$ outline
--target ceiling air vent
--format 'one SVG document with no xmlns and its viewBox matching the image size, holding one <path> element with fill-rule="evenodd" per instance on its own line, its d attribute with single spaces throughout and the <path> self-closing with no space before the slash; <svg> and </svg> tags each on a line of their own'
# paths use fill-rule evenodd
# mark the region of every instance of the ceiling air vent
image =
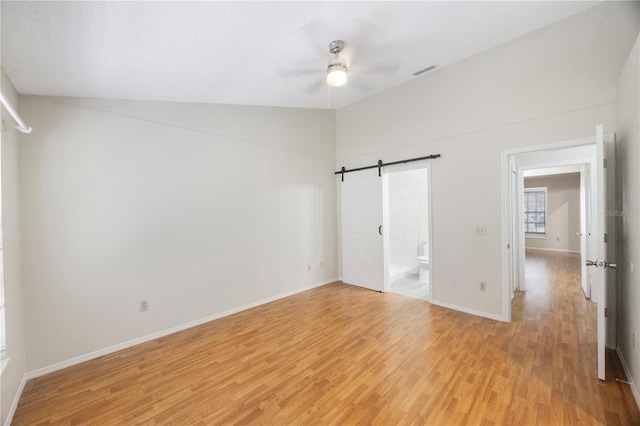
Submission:
<svg viewBox="0 0 640 426">
<path fill-rule="evenodd" d="M 436 65 L 432 65 L 430 66 L 420 70 L 413 73 L 414 76 L 417 76 L 432 70 L 436 68 Z"/>
</svg>

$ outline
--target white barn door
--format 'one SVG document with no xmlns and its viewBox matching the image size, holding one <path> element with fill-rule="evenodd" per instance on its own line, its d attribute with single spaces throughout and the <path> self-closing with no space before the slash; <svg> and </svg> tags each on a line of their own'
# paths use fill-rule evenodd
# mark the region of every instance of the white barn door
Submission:
<svg viewBox="0 0 640 426">
<path fill-rule="evenodd" d="M 339 182 L 341 194 L 342 270 L 342 278 L 343 282 L 379 291 L 384 291 L 384 256 L 382 231 L 383 215 L 382 178 L 378 176 L 378 168 L 344 174 L 344 182 Z"/>
</svg>

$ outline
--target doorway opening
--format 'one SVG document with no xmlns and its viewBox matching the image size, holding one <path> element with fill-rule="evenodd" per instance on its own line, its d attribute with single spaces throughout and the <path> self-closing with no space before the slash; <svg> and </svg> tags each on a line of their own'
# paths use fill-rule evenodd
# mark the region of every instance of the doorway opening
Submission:
<svg viewBox="0 0 640 426">
<path fill-rule="evenodd" d="M 537 265 L 541 260 L 550 257 L 562 258 L 573 265 L 569 270 L 575 270 L 572 274 L 579 289 L 581 284 L 586 298 L 590 299 L 591 280 L 589 276 L 582 276 L 588 271 L 580 266 L 581 256 L 590 257 L 582 249 L 588 246 L 582 242 L 588 243 L 590 226 L 589 219 L 591 215 L 587 200 L 590 196 L 586 190 L 589 186 L 585 180 L 587 176 L 585 165 L 572 165 L 559 167 L 524 170 L 524 189 L 522 194 L 524 223 L 525 249 L 525 277 L 523 290 L 529 290 L 541 282 Z"/>
<path fill-rule="evenodd" d="M 384 214 L 384 228 L 388 230 L 384 235 L 384 244 L 386 268 L 385 290 L 395 293 L 431 302 L 433 300 L 431 242 L 430 187 L 430 168 L 424 165 L 417 165 L 388 168 L 384 175 L 383 186 Z"/>
<path fill-rule="evenodd" d="M 581 165 L 581 190 L 586 192 L 585 200 L 581 205 L 581 218 L 590 211 L 587 228 L 587 220 L 581 220 L 581 249 L 580 264 L 583 293 L 597 304 L 597 362 L 598 378 L 605 380 L 605 346 L 615 347 L 615 271 L 611 271 L 615 266 L 615 225 L 606 214 L 607 209 L 615 209 L 615 135 L 604 135 L 603 125 L 597 125 L 594 137 L 506 151 L 502 152 L 503 240 L 503 308 L 505 321 L 510 322 L 515 291 L 526 290 L 525 269 L 525 224 L 523 203 L 524 193 L 524 170 Z M 585 270 L 587 266 L 592 277 L 590 284 Z"/>
<path fill-rule="evenodd" d="M 508 195 L 504 213 L 507 239 L 503 253 L 507 269 L 502 272 L 510 286 L 505 286 L 504 306 L 507 319 L 510 320 L 511 303 L 516 291 L 527 291 L 527 284 L 525 257 L 527 248 L 555 250 L 579 251 L 581 260 L 581 284 L 586 297 L 591 298 L 589 272 L 584 265 L 595 246 L 593 213 L 596 209 L 595 198 L 592 194 L 595 183 L 594 169 L 596 158 L 595 144 L 589 139 L 574 141 L 514 152 L 504 156 L 503 193 Z M 571 227 L 562 216 L 567 216 L 569 207 L 566 194 L 558 197 L 554 188 L 553 193 L 553 213 L 548 211 L 549 185 L 558 186 L 552 182 L 555 175 L 572 176 L 574 191 L 575 180 L 579 178 L 579 219 L 575 216 L 576 193 L 571 195 L 574 212 Z M 525 197 L 525 187 L 534 192 L 527 201 Z M 533 203 L 543 198 L 542 205 L 525 205 L 526 201 Z M 560 223 L 550 224 L 549 219 L 558 219 Z M 525 179 L 529 182 L 525 186 Z"/>
</svg>

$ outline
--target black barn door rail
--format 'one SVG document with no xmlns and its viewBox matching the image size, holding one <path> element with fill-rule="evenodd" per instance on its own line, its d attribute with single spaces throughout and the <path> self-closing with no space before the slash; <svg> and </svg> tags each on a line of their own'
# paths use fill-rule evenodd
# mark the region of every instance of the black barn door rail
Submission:
<svg viewBox="0 0 640 426">
<path fill-rule="evenodd" d="M 343 166 L 340 171 L 335 172 L 336 175 L 341 174 L 341 181 L 344 181 L 344 174 L 347 173 L 365 170 L 369 169 L 378 168 L 378 175 L 381 176 L 381 171 L 382 167 L 387 166 L 399 164 L 404 164 L 417 161 L 439 158 L 442 155 L 438 154 L 433 154 L 433 155 L 403 160 L 392 162 L 387 163 L 383 163 L 382 160 L 378 160 L 378 163 L 375 165 L 357 168 L 351 169 L 346 170 Z"/>
</svg>

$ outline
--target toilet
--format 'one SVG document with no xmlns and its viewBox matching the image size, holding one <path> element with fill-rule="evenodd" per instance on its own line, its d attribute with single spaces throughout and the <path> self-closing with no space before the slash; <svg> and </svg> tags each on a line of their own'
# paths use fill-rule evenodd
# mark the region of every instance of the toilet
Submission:
<svg viewBox="0 0 640 426">
<path fill-rule="evenodd" d="M 429 282 L 429 270 L 430 266 L 428 242 L 424 241 L 422 245 L 423 251 L 422 249 L 423 255 L 417 257 L 419 272 L 419 279 L 420 283 L 424 283 L 425 284 Z"/>
</svg>

